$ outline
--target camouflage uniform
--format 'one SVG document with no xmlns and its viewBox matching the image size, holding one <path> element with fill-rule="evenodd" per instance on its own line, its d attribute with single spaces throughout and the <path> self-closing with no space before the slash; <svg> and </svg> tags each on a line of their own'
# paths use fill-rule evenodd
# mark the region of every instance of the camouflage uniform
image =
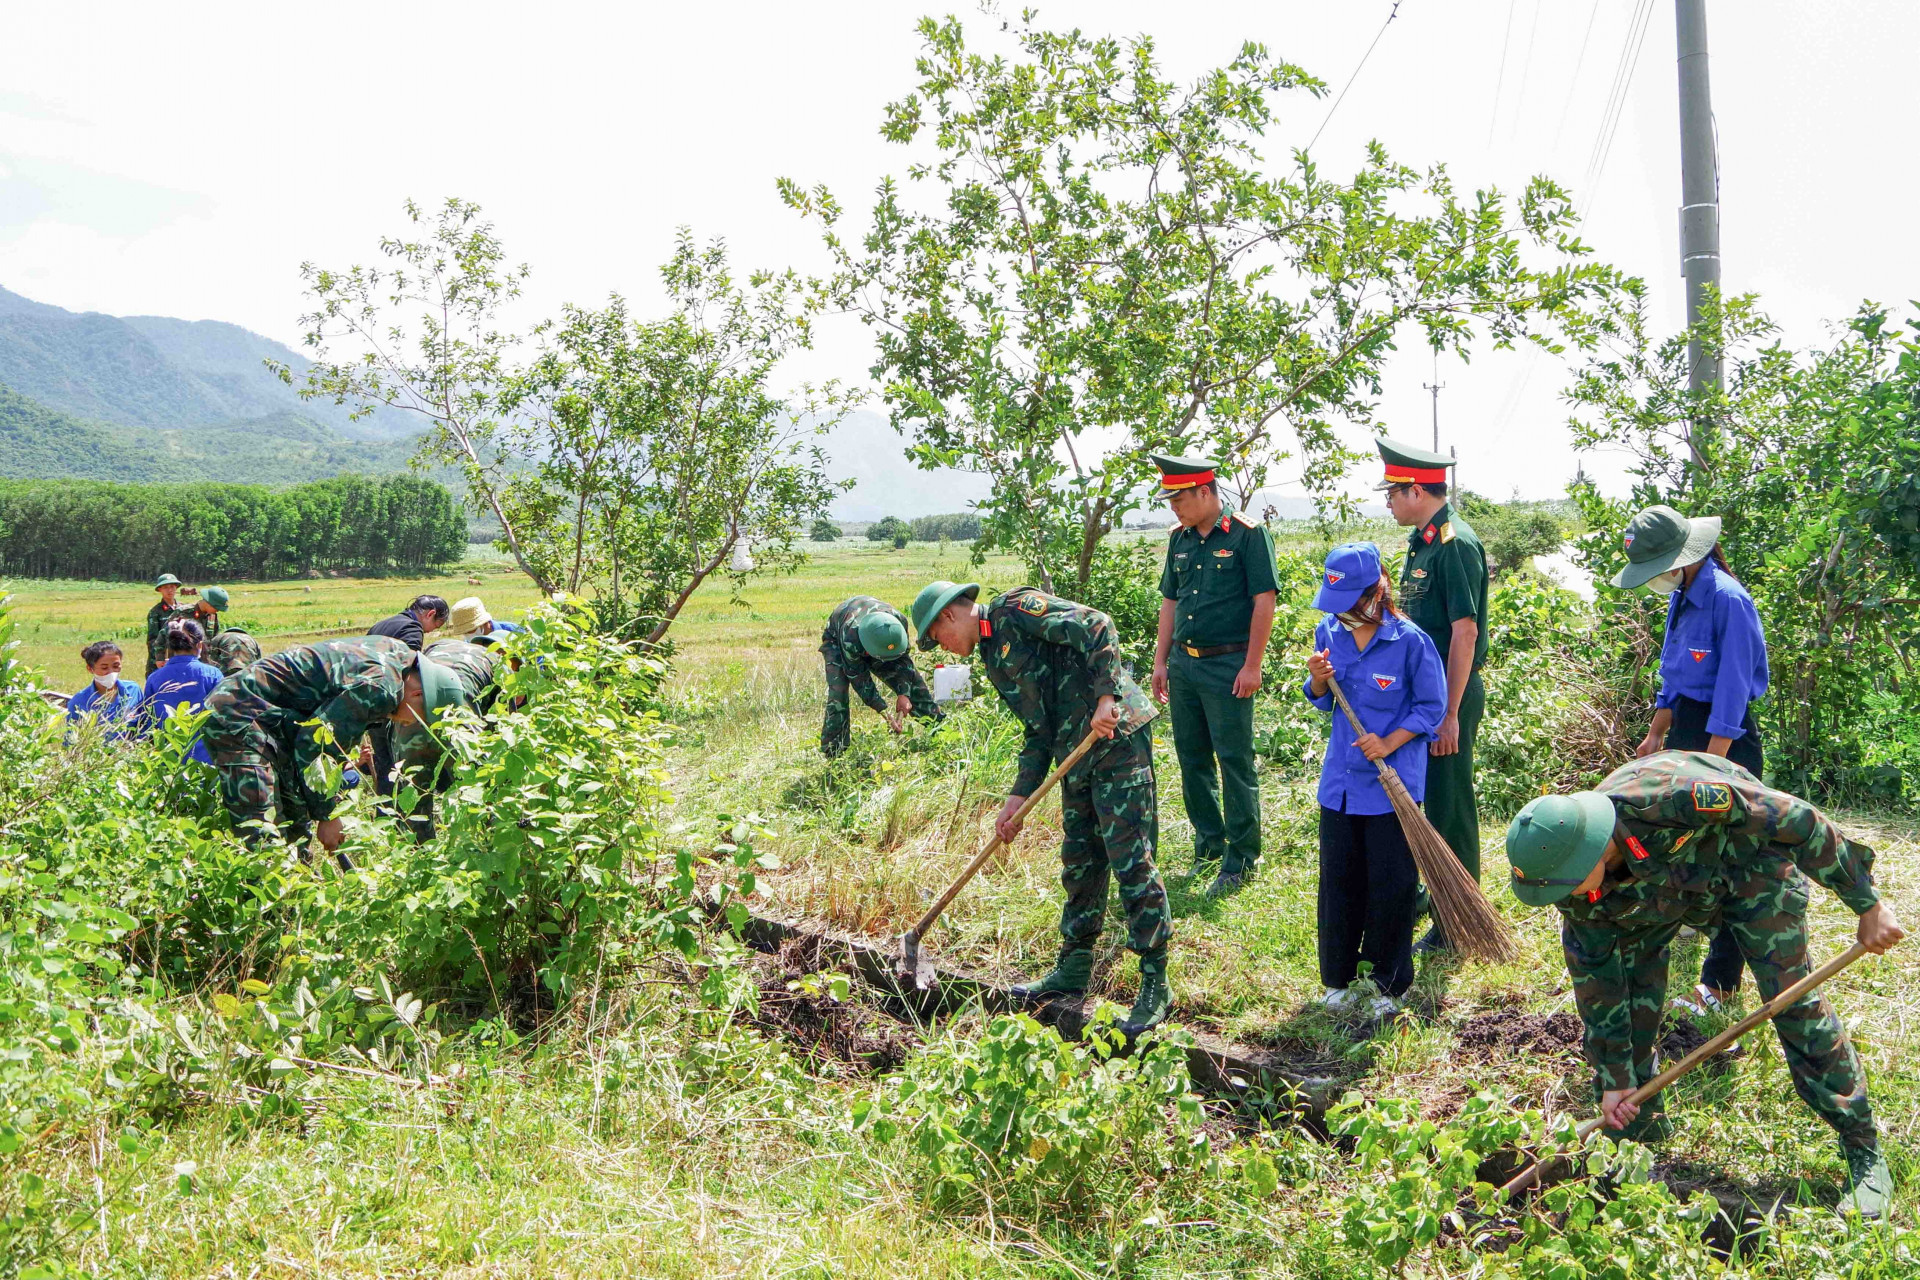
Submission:
<svg viewBox="0 0 1920 1280">
<path fill-rule="evenodd" d="M 1101 934 L 1109 878 L 1116 880 L 1129 924 L 1129 947 L 1144 958 L 1163 952 L 1172 931 L 1165 890 L 1154 864 L 1158 820 L 1150 733 L 1134 732 L 1153 716 L 1152 706 L 1120 664 L 1112 621 L 1102 612 L 1024 586 L 993 599 L 980 621 L 979 653 L 992 684 L 1026 730 L 1012 795 L 1029 796 L 1086 735 L 1099 696 L 1114 695 L 1121 717 L 1121 734 L 1092 748 L 1059 785 L 1063 817 L 1062 881 L 1066 894 L 1059 930 L 1067 944 L 1088 947 Z"/>
<path fill-rule="evenodd" d="M 917 717 L 939 719 L 941 714 L 926 683 L 908 654 L 885 661 L 873 658 L 863 646 L 859 634 L 859 622 L 875 613 L 889 614 L 900 620 L 904 631 L 907 622 L 894 608 L 870 596 L 855 596 L 834 608 L 822 633 L 820 650 L 825 660 L 827 698 L 820 744 L 823 755 L 832 759 L 850 746 L 850 687 L 868 707 L 885 717 L 892 709 L 876 688 L 873 678 L 877 674 L 895 694 L 911 698 L 911 714 Z"/>
<path fill-rule="evenodd" d="M 220 777 L 221 798 L 237 825 L 255 839 L 264 833 L 276 808 L 283 832 L 300 836 L 310 820 L 326 820 L 337 798 L 315 790 L 307 770 L 323 753 L 344 761 L 370 725 L 387 721 L 402 704 L 406 675 L 416 655 L 402 642 L 382 637 L 364 637 L 296 646 L 254 663 L 221 683 L 207 699 L 208 714 L 202 733 Z M 330 727 L 335 743 L 323 749 L 307 721 L 318 721 Z"/>
<path fill-rule="evenodd" d="M 233 675 L 263 655 L 258 641 L 241 626 L 229 625 L 208 641 L 205 652 L 205 661 L 219 669 L 223 675 Z"/>
<path fill-rule="evenodd" d="M 1611 874 L 1605 891 L 1562 900 L 1563 944 L 1598 1092 L 1635 1088 L 1657 1074 L 1654 1050 L 1667 989 L 1669 943 L 1683 924 L 1704 930 L 1723 925 L 1735 935 L 1765 1001 L 1811 971 L 1805 922 L 1811 876 L 1860 915 L 1879 901 L 1872 882 L 1873 850 L 1849 839 L 1811 804 L 1766 786 L 1722 756 L 1669 750 L 1629 763 L 1594 788 L 1613 801 L 1624 865 Z M 1872 1149 L 1879 1143 L 1861 1066 L 1838 1016 L 1817 989 L 1773 1020 L 1797 1092 L 1849 1145 Z"/>
<path fill-rule="evenodd" d="M 422 793 L 413 812 L 406 821 L 418 839 L 431 839 L 434 833 L 434 794 L 446 790 L 451 777 L 440 768 L 445 754 L 439 739 L 425 725 L 411 723 L 393 728 L 393 758 Z M 496 672 L 504 657 L 494 650 L 457 638 L 433 643 L 422 650 L 422 656 L 454 672 L 465 690 L 467 705 L 484 716 L 498 691 L 494 683 Z"/>
<path fill-rule="evenodd" d="M 168 606 L 163 598 L 154 604 L 147 615 L 147 629 L 146 633 L 147 651 L 146 674 L 150 675 L 167 660 L 166 637 L 168 624 L 172 621 L 182 619 L 194 619 L 195 607 L 191 603 Z"/>
</svg>

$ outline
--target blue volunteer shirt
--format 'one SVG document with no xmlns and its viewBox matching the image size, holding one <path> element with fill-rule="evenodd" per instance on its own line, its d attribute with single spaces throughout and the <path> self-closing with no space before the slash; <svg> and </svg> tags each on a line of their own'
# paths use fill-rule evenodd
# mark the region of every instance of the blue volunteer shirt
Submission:
<svg viewBox="0 0 1920 1280">
<path fill-rule="evenodd" d="M 67 706 L 67 719 L 70 724 L 89 716 L 97 718 L 103 725 L 122 724 L 128 726 L 118 730 L 109 730 L 107 735 L 111 740 L 129 737 L 132 729 L 131 723 L 140 705 L 141 686 L 124 678 L 118 678 L 113 694 L 105 695 L 91 681 L 81 690 L 70 697 Z"/>
<path fill-rule="evenodd" d="M 188 654 L 174 654 L 149 676 L 141 702 L 141 709 L 148 733 L 159 726 L 168 715 L 183 707 L 189 712 L 200 710 L 212 690 L 223 678 L 218 669 Z M 204 743 L 197 733 L 189 754 L 191 758 L 207 764 L 212 763 Z"/>
<path fill-rule="evenodd" d="M 1315 631 L 1315 651 L 1328 651 L 1338 682 L 1365 730 L 1383 738 L 1400 727 L 1412 731 L 1415 737 L 1387 757 L 1415 801 L 1423 801 L 1430 741 L 1446 713 L 1448 688 L 1445 670 L 1432 639 L 1413 622 L 1388 613 L 1364 651 L 1357 648 L 1352 634 L 1331 616 L 1325 617 Z M 1330 691 L 1315 698 L 1310 675 L 1302 686 L 1309 703 L 1332 714 L 1331 739 L 1324 759 L 1318 798 L 1323 807 L 1345 813 L 1365 815 L 1390 813 L 1393 807 L 1380 782 L 1377 767 L 1354 747 L 1354 728 L 1337 708 Z"/>
<path fill-rule="evenodd" d="M 1672 707 L 1680 696 L 1711 704 L 1707 727 L 1710 734 L 1736 740 L 1743 735 L 1743 721 L 1750 702 L 1764 695 L 1770 681 L 1763 629 L 1754 604 L 1746 588 L 1708 558 L 1689 586 L 1671 597 L 1661 662 L 1661 687 L 1655 703 L 1657 708 Z"/>
</svg>

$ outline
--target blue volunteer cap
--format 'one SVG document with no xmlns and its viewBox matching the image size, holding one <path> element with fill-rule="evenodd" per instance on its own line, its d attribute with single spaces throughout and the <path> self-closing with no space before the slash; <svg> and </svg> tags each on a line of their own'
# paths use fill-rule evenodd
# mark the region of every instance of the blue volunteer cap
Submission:
<svg viewBox="0 0 1920 1280">
<path fill-rule="evenodd" d="M 1327 613 L 1336 614 L 1349 610 L 1381 577 L 1380 549 L 1372 542 L 1351 542 L 1335 547 L 1327 557 L 1314 607 Z"/>
</svg>

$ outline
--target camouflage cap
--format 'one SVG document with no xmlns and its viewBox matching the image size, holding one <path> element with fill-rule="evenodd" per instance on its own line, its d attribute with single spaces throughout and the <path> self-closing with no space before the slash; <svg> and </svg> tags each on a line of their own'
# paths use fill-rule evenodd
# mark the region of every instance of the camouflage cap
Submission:
<svg viewBox="0 0 1920 1280">
<path fill-rule="evenodd" d="M 1670 506 L 1656 505 L 1636 513 L 1623 532 L 1624 549 L 1629 561 L 1628 566 L 1612 578 L 1612 585 L 1622 588 L 1634 588 L 1677 566 L 1691 565 L 1705 558 L 1718 541 L 1722 526 L 1721 517 L 1712 516 L 1689 519 Z"/>
<path fill-rule="evenodd" d="M 1513 820 L 1507 832 L 1507 852 L 1512 871 L 1512 891 L 1521 902 L 1533 906 L 1547 906 L 1564 898 L 1592 872 L 1613 837 L 1616 819 L 1612 800 L 1603 793 L 1588 791 L 1566 796 L 1541 796 L 1528 803 Z"/>
<path fill-rule="evenodd" d="M 931 583 L 918 594 L 911 608 L 911 618 L 918 637 L 918 647 L 925 651 L 933 647 L 934 642 L 927 629 L 945 608 L 959 598 L 976 600 L 980 590 L 979 583 L 956 584 L 949 581 L 939 580 Z"/>
<path fill-rule="evenodd" d="M 857 629 L 862 646 L 869 655 L 877 659 L 890 659 L 908 652 L 908 639 L 906 629 L 898 618 L 891 613 L 878 611 L 868 614 L 859 621 Z"/>
</svg>

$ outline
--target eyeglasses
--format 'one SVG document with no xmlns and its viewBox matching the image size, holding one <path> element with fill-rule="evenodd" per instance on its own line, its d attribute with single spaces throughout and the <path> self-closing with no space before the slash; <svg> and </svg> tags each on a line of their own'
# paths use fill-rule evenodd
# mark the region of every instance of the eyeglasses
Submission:
<svg viewBox="0 0 1920 1280">
<path fill-rule="evenodd" d="M 1402 496 L 1412 491 L 1414 486 L 1410 484 L 1396 484 L 1389 487 L 1386 491 L 1387 498 L 1391 499 L 1398 496 Z"/>
</svg>

